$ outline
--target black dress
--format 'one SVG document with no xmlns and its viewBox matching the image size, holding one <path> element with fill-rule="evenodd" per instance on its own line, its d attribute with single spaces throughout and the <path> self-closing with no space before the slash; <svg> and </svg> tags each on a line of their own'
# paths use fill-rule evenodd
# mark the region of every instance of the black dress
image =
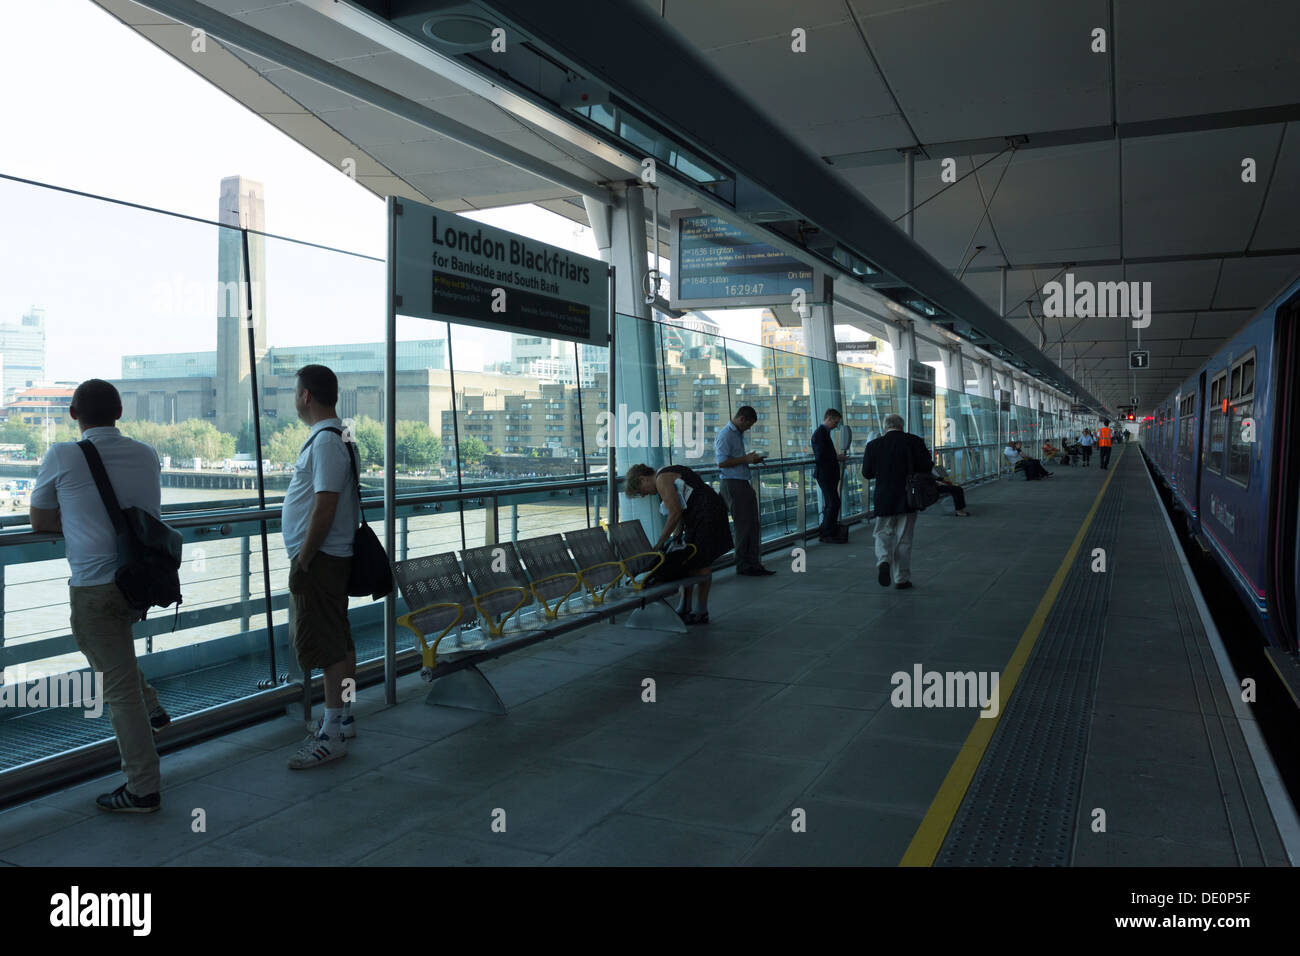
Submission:
<svg viewBox="0 0 1300 956">
<path fill-rule="evenodd" d="M 695 546 L 697 551 L 693 558 L 684 566 L 684 570 L 693 570 L 707 566 L 734 547 L 726 505 L 721 496 L 690 468 L 683 465 L 672 465 L 660 469 L 656 476 L 669 472 L 674 478 L 681 478 L 691 492 L 683 516 L 683 523 L 686 542 Z"/>
</svg>

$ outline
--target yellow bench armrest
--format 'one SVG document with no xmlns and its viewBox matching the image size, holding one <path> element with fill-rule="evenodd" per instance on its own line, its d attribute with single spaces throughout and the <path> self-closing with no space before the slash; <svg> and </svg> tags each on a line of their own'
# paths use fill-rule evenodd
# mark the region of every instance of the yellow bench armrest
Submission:
<svg viewBox="0 0 1300 956">
<path fill-rule="evenodd" d="M 464 606 L 457 602 L 443 602 L 428 605 L 397 619 L 396 623 L 406 628 L 414 633 L 422 651 L 422 665 L 431 669 L 437 665 L 437 648 L 441 641 L 464 617 Z M 415 617 L 425 612 L 444 608 L 457 610 L 456 617 L 441 632 L 430 647 L 425 636 L 413 623 Z"/>
<path fill-rule="evenodd" d="M 486 592 L 475 597 L 474 602 L 476 608 L 487 624 L 491 636 L 501 636 L 505 625 L 508 621 L 530 598 L 529 589 L 518 586 L 507 586 Z M 491 613 L 486 610 L 481 602 L 486 599 L 509 592 L 516 592 L 519 596 L 518 603 L 505 614 L 499 622 L 494 622 Z"/>
<path fill-rule="evenodd" d="M 530 587 L 534 596 L 542 606 L 546 617 L 552 620 L 558 616 L 559 609 L 563 604 L 581 585 L 581 579 L 579 574 L 572 572 L 562 572 L 532 581 Z M 546 583 L 567 578 L 571 578 L 573 582 L 571 587 L 555 603 L 554 609 L 549 605 L 538 589 Z"/>
<path fill-rule="evenodd" d="M 578 572 L 579 581 L 588 589 L 595 604 L 601 604 L 609 590 L 618 584 L 627 574 L 626 565 L 621 561 L 608 561 L 599 563 L 583 569 Z M 613 567 L 618 568 L 620 573 L 616 576 L 597 593 L 596 587 L 587 581 L 586 575 L 595 570 L 604 567 Z"/>
</svg>

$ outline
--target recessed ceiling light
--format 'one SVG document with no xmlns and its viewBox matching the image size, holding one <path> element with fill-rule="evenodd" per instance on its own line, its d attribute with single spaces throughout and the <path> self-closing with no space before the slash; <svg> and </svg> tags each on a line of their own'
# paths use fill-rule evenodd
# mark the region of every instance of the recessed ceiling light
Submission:
<svg viewBox="0 0 1300 956">
<path fill-rule="evenodd" d="M 429 18 L 423 25 L 423 32 L 431 39 L 444 48 L 456 52 L 465 52 L 489 48 L 492 42 L 492 31 L 497 28 L 496 24 L 478 17 L 462 14 L 445 14 Z"/>
</svg>

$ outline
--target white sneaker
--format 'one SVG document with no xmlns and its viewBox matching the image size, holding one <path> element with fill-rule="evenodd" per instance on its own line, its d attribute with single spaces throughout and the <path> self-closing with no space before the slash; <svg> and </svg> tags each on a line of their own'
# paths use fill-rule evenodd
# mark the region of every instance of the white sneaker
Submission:
<svg viewBox="0 0 1300 956">
<path fill-rule="evenodd" d="M 356 738 L 356 724 L 355 717 L 351 715 L 343 716 L 341 721 L 342 737 L 347 739 Z M 314 720 L 305 723 L 312 738 L 318 737 L 323 729 L 324 719 L 323 715 Z"/>
<path fill-rule="evenodd" d="M 345 741 L 339 736 L 331 737 L 323 734 L 318 737 L 310 738 L 289 761 L 288 768 L 298 770 L 312 768 L 345 756 L 347 752 Z"/>
</svg>

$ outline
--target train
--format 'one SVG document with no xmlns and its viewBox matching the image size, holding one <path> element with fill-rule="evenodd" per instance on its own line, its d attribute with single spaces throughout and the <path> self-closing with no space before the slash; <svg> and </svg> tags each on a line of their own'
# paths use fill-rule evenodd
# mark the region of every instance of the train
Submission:
<svg viewBox="0 0 1300 956">
<path fill-rule="evenodd" d="M 1161 401 L 1139 425 L 1141 447 L 1158 481 L 1167 488 L 1175 510 L 1181 512 L 1190 534 L 1220 567 L 1270 645 L 1294 656 L 1297 646 L 1300 575 L 1300 445 L 1296 440 L 1300 423 L 1300 278 L 1298 274 L 1173 393 Z"/>
</svg>

